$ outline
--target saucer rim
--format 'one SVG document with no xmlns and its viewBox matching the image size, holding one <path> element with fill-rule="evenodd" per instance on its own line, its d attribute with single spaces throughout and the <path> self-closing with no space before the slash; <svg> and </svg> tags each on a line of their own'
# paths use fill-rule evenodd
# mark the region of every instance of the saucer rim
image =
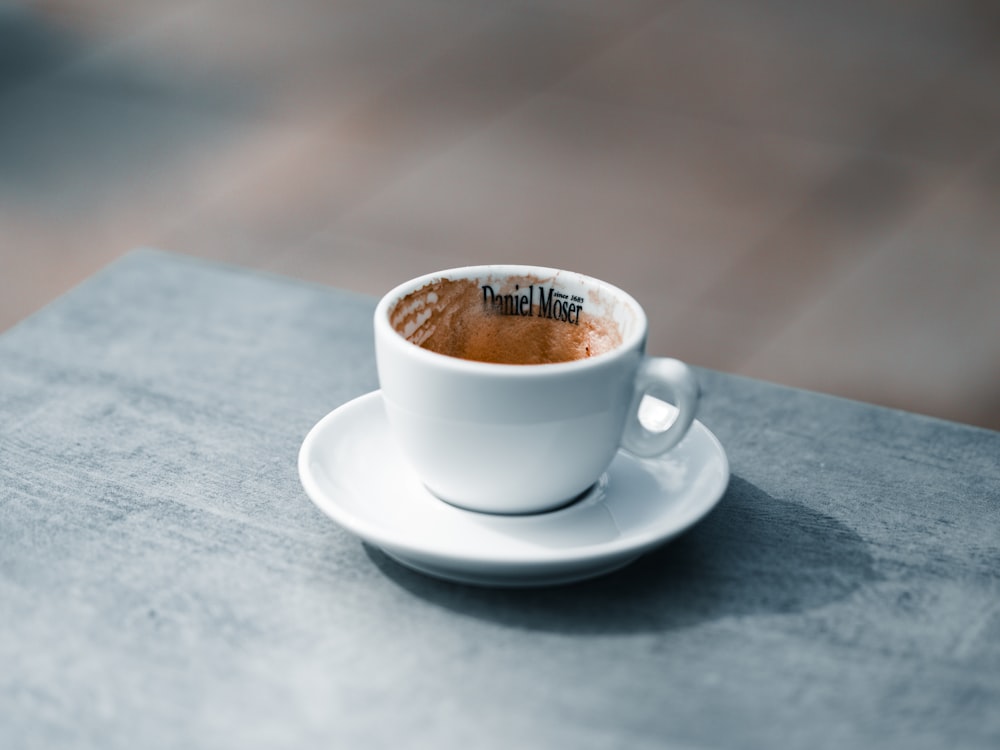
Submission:
<svg viewBox="0 0 1000 750">
<path fill-rule="evenodd" d="M 476 572 L 457 565 L 430 565 L 422 561 L 399 555 L 393 550 L 382 548 L 382 552 L 393 561 L 420 573 L 453 583 L 498 588 L 542 588 L 569 584 L 607 575 L 629 566 L 645 553 L 641 549 L 632 553 L 604 558 L 589 559 L 586 566 L 582 563 L 570 567 L 539 564 L 529 572 L 498 569 Z"/>
<path fill-rule="evenodd" d="M 478 554 L 444 551 L 431 545 L 421 544 L 400 534 L 386 532 L 385 527 L 346 511 L 321 488 L 308 467 L 313 449 L 331 423 L 338 421 L 349 410 L 369 408 L 369 404 L 381 399 L 381 389 L 376 389 L 345 402 L 321 418 L 308 432 L 301 445 L 298 456 L 298 469 L 300 481 L 308 497 L 324 514 L 344 529 L 396 556 L 437 560 L 445 567 L 467 564 L 500 567 L 582 565 L 623 556 L 638 556 L 669 541 L 692 527 L 710 513 L 723 498 L 732 474 L 727 455 L 719 439 L 699 420 L 694 421 L 690 429 L 699 432 L 702 439 L 707 439 L 721 464 L 720 479 L 709 490 L 701 494 L 702 501 L 679 517 L 661 514 L 641 532 L 602 542 L 591 543 L 570 548 L 524 550 L 516 547 L 504 553 L 497 549 Z M 506 516 L 512 519 L 531 519 L 567 511 L 575 506 L 576 502 L 545 513 Z M 436 499 L 432 498 L 456 514 L 485 515 Z M 620 450 L 629 460 L 640 460 Z M 666 517 L 671 523 L 656 522 Z"/>
</svg>

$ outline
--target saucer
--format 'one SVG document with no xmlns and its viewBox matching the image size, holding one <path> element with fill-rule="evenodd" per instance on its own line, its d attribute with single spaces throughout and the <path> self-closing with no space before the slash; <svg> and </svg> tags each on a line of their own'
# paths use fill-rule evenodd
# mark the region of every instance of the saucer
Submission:
<svg viewBox="0 0 1000 750">
<path fill-rule="evenodd" d="M 351 401 L 328 414 L 310 430 L 300 449 L 298 465 L 301 482 L 309 498 L 337 524 L 377 547 L 403 565 L 432 576 L 456 582 L 493 586 L 539 586 L 573 582 L 612 572 L 671 539 L 701 520 L 721 499 L 729 480 L 728 460 L 720 442 L 697 420 L 679 445 L 663 456 L 644 460 L 620 451 L 606 472 L 588 492 L 566 507 L 536 515 L 493 515 L 460 509 L 437 498 L 425 488 L 398 450 L 391 435 L 380 391 L 374 391 Z M 642 410 L 656 422 L 657 405 L 662 415 L 671 409 L 670 405 L 647 397 Z"/>
</svg>

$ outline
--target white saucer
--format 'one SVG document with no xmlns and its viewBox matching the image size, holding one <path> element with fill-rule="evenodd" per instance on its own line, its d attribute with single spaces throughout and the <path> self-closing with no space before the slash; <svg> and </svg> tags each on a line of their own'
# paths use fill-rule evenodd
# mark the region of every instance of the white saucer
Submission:
<svg viewBox="0 0 1000 750">
<path fill-rule="evenodd" d="M 719 441 L 697 420 L 682 443 L 663 457 L 641 460 L 621 451 L 596 486 L 570 506 L 542 514 L 513 516 L 491 515 L 459 509 L 436 498 L 422 484 L 397 449 L 390 434 L 380 392 L 376 390 L 335 409 L 312 428 L 301 446 L 298 464 L 301 482 L 310 499 L 335 522 L 382 550 L 402 564 L 432 576 L 458 582 L 498 586 L 533 586 L 565 583 L 597 576 L 624 566 L 682 532 L 704 517 L 722 497 L 730 477 L 727 457 Z"/>
</svg>

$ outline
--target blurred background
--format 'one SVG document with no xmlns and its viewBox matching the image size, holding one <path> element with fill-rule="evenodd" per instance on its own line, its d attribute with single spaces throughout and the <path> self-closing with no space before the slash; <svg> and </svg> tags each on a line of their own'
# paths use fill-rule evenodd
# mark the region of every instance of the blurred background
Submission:
<svg viewBox="0 0 1000 750">
<path fill-rule="evenodd" d="M 526 262 L 564 267 L 603 277 L 635 293 L 651 315 L 650 350 L 712 368 L 1000 429 L 1000 4 L 992 0 L 347 0 L 56 0 L 37 2 L 0 1 L 0 332 L 132 248 L 148 246 L 257 268 L 376 295 L 412 275 L 471 262 Z"/>
</svg>

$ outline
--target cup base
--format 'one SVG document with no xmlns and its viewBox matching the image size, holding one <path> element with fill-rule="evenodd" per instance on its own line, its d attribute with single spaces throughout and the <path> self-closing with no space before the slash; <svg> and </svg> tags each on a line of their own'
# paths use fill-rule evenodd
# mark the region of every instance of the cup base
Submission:
<svg viewBox="0 0 1000 750">
<path fill-rule="evenodd" d="M 605 474 L 600 479 L 575 496 L 565 500 L 561 500 L 550 506 L 546 506 L 540 510 L 520 511 L 487 510 L 471 506 L 460 501 L 444 497 L 425 484 L 423 485 L 431 495 L 442 502 L 464 511 L 481 514 L 487 516 L 509 516 L 513 517 L 530 516 L 539 516 L 565 509 L 581 501 L 594 492 L 602 482 L 607 480 Z"/>
</svg>

